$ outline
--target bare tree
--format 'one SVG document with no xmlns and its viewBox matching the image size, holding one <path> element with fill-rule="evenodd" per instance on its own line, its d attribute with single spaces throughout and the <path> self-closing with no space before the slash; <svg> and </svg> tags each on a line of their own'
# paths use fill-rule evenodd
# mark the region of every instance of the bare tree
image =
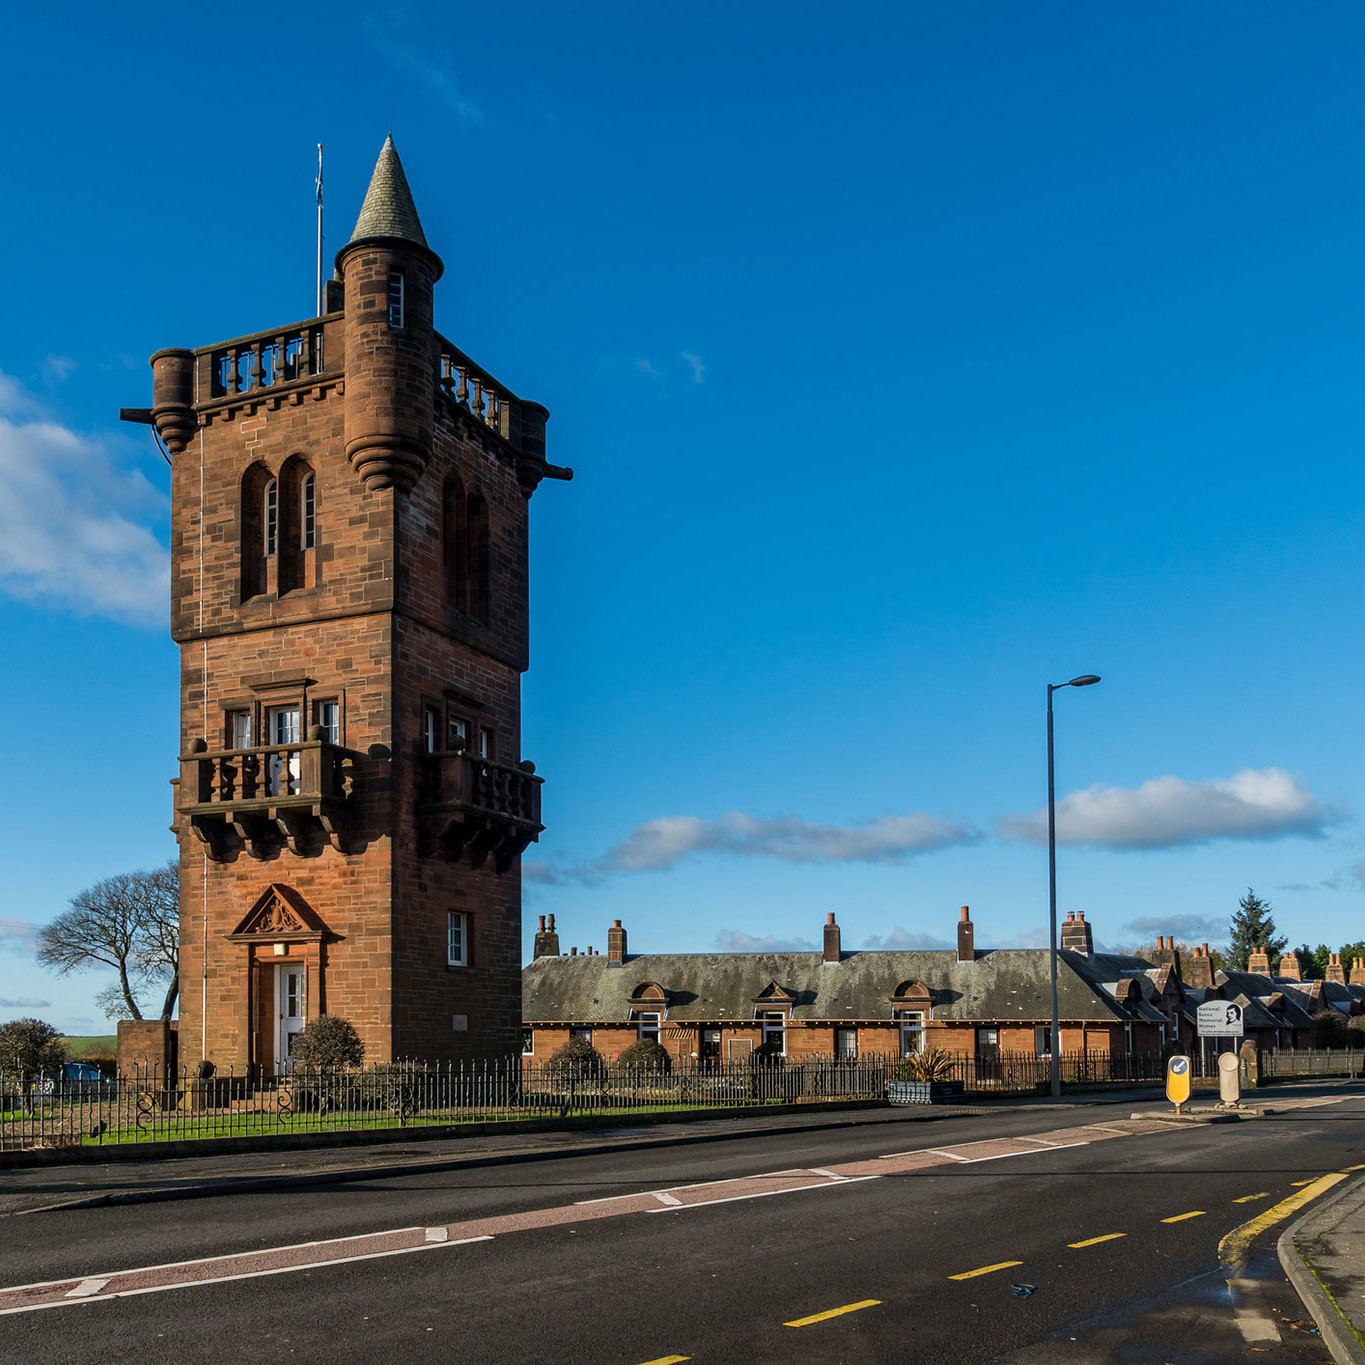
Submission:
<svg viewBox="0 0 1365 1365">
<path fill-rule="evenodd" d="M 178 867 L 173 861 L 162 868 L 115 875 L 73 896 L 68 909 L 38 932 L 36 956 L 42 965 L 62 975 L 97 965 L 113 967 L 118 981 L 100 993 L 100 1003 L 110 1017 L 124 1009 L 135 1019 L 144 1018 L 136 991 L 167 981 L 160 1017 L 169 1019 L 178 994 Z"/>
</svg>

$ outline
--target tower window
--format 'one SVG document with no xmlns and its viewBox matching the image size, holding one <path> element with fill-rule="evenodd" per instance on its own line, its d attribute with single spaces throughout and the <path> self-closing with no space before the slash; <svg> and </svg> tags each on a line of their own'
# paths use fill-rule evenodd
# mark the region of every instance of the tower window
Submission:
<svg viewBox="0 0 1365 1365">
<path fill-rule="evenodd" d="M 428 706 L 423 708 L 422 729 L 422 748 L 424 752 L 430 754 L 438 752 L 440 747 L 440 714 L 436 708 Z"/>
<path fill-rule="evenodd" d="M 324 739 L 331 744 L 340 744 L 340 706 L 337 700 L 328 699 L 315 702 L 314 707 L 315 722 L 322 730 Z"/>
<path fill-rule="evenodd" d="M 463 912 L 448 912 L 448 966 L 468 966 L 468 916 Z"/>
<path fill-rule="evenodd" d="M 405 325 L 405 283 L 403 271 L 390 272 L 388 284 L 388 307 L 389 327 L 401 330 Z"/>
<path fill-rule="evenodd" d="M 316 496 L 315 475 L 309 472 L 302 481 L 301 502 L 302 548 L 306 550 L 316 548 Z"/>
<path fill-rule="evenodd" d="M 264 524 L 263 547 L 264 553 L 267 557 L 276 555 L 278 548 L 279 513 L 278 484 L 276 480 L 272 479 L 265 485 L 264 496 Z"/>
</svg>

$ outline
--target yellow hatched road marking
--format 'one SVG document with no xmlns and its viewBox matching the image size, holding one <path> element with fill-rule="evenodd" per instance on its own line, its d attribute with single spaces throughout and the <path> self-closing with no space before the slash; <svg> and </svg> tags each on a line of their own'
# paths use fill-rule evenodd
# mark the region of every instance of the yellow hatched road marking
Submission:
<svg viewBox="0 0 1365 1365">
<path fill-rule="evenodd" d="M 1169 1224 L 1187 1220 L 1195 1217 L 1204 1216 L 1206 1211 L 1193 1211 L 1160 1220 L 1163 1223 Z"/>
<path fill-rule="evenodd" d="M 1252 1240 L 1261 1232 L 1286 1218 L 1317 1196 L 1347 1177 L 1342 1173 L 1334 1173 L 1322 1177 L 1263 1212 L 1255 1218 L 1226 1234 L 1218 1245 L 1220 1260 L 1225 1264 L 1238 1264 L 1243 1260 Z"/>
<path fill-rule="evenodd" d="M 1024 1264 L 1018 1260 L 1013 1260 L 990 1265 L 947 1277 L 951 1280 L 965 1280 L 994 1272 L 1003 1269 Z"/>
<path fill-rule="evenodd" d="M 1352 1172 L 1361 1170 L 1365 1170 L 1365 1165 L 1356 1165 L 1343 1168 L 1343 1172 Z"/>
<path fill-rule="evenodd" d="M 1316 1178 L 1312 1178 L 1293 1182 L 1290 1182 L 1292 1188 L 1304 1187 L 1312 1184 Z"/>
<path fill-rule="evenodd" d="M 868 1299 L 788 1322 L 783 1325 L 790 1327 L 800 1327 L 816 1323 L 873 1306 L 878 1305 L 883 1301 Z"/>
<path fill-rule="evenodd" d="M 1126 1233 L 1111 1233 L 1068 1244 L 1069 1247 L 1075 1249 L 1087 1247 L 1124 1237 Z"/>
<path fill-rule="evenodd" d="M 1261 1198 L 1268 1197 L 1268 1192 L 1262 1192 L 1260 1193 L 1241 1197 L 1233 1200 L 1234 1203 L 1239 1203 L 1250 1202 Z"/>
<path fill-rule="evenodd" d="M 670 1356 L 658 1358 L 655 1360 L 644 1362 L 643 1365 L 680 1365 L 681 1362 L 690 1361 L 690 1357 L 679 1355 L 670 1355 Z"/>
</svg>

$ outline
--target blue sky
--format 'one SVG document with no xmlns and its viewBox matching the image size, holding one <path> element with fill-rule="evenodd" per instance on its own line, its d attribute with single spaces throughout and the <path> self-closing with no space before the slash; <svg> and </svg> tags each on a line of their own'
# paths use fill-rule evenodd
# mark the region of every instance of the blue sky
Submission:
<svg viewBox="0 0 1365 1365">
<path fill-rule="evenodd" d="M 947 942 L 965 902 L 985 944 L 1036 943 L 1046 922 L 1046 863 L 1035 817 L 1044 800 L 1044 684 L 1095 670 L 1103 685 L 1059 695 L 1060 909 L 1085 909 L 1109 945 L 1172 932 L 1215 940 L 1247 884 L 1266 897 L 1294 943 L 1361 938 L 1365 795 L 1360 758 L 1362 414 L 1365 91 L 1358 77 L 1365 13 L 1358 4 L 1208 4 L 552 6 L 278 9 L 261 21 L 180 7 L 15 11 L 2 108 L 7 327 L 0 331 L 0 690 L 13 726 L 0 791 L 0 1019 L 35 1012 L 76 1033 L 103 1029 L 92 999 L 103 977 L 48 977 L 26 951 L 32 931 L 98 877 L 169 858 L 177 663 L 165 627 L 166 470 L 143 428 L 119 428 L 117 408 L 150 402 L 149 353 L 289 322 L 312 312 L 314 143 L 327 144 L 328 259 L 348 234 L 390 117 L 428 237 L 446 261 L 437 325 L 498 377 L 551 408 L 551 458 L 578 471 L 533 501 L 533 666 L 525 685 L 524 751 L 546 776 L 546 835 L 528 857 L 527 916 L 555 912 L 565 945 L 605 947 L 606 925 L 623 918 L 635 952 L 817 940 L 826 910 L 837 911 L 846 944 Z"/>
</svg>

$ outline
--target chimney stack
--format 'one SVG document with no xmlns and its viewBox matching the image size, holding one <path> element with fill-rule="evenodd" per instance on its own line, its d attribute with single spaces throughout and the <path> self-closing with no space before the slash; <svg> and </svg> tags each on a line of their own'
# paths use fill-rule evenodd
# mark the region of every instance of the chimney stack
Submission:
<svg viewBox="0 0 1365 1365">
<path fill-rule="evenodd" d="M 627 950 L 627 935 L 620 919 L 615 919 L 608 933 L 608 966 L 620 966 L 624 964 Z"/>
<path fill-rule="evenodd" d="M 1356 986 L 1365 986 L 1365 958 L 1355 957 L 1349 975 L 1349 984 Z"/>
<path fill-rule="evenodd" d="M 1085 920 L 1083 912 L 1078 911 L 1073 914 L 1069 913 L 1061 929 L 1061 949 L 1065 951 L 1073 951 L 1084 955 L 1088 958 L 1093 958 L 1094 951 L 1091 927 Z"/>
<path fill-rule="evenodd" d="M 1332 953 L 1324 974 L 1324 981 L 1346 984 L 1346 974 L 1339 953 Z"/>
<path fill-rule="evenodd" d="M 975 961 L 974 938 L 974 927 L 969 915 L 969 907 L 962 906 L 960 912 L 960 920 L 957 929 L 957 963 L 968 963 Z"/>
<path fill-rule="evenodd" d="M 1268 952 L 1264 947 L 1257 945 L 1250 951 L 1247 972 L 1268 976 L 1270 975 L 1270 965 Z"/>
<path fill-rule="evenodd" d="M 545 956 L 560 956 L 559 940 L 555 928 L 555 918 L 552 913 L 548 918 L 548 928 L 546 916 L 539 916 L 538 928 L 534 941 L 534 957 L 538 959 Z"/>
<path fill-rule="evenodd" d="M 1213 989 L 1214 983 L 1213 970 L 1208 944 L 1204 943 L 1201 947 L 1194 947 L 1189 963 L 1189 974 L 1188 985 L 1193 988 L 1207 990 Z"/>
<path fill-rule="evenodd" d="M 1274 971 L 1277 978 L 1299 982 L 1302 978 L 1300 964 L 1297 956 L 1292 950 L 1288 950 L 1282 956 Z"/>
<path fill-rule="evenodd" d="M 838 964 L 841 960 L 841 932 L 833 912 L 829 912 L 823 932 L 823 945 L 822 964 Z"/>
</svg>

